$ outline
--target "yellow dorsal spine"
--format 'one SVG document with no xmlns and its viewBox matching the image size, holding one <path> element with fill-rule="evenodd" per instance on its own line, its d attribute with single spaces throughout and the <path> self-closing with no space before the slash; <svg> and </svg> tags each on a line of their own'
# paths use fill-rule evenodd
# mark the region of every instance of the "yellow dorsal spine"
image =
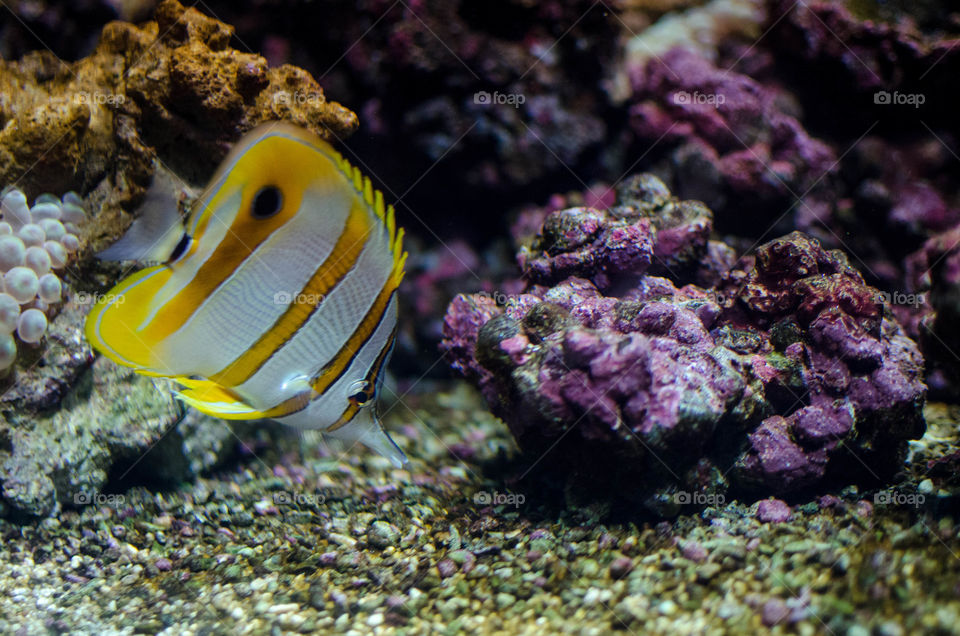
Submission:
<svg viewBox="0 0 960 636">
<path fill-rule="evenodd" d="M 397 229 L 395 219 L 395 211 L 393 205 L 385 205 L 383 194 L 380 190 L 373 188 L 371 180 L 354 166 L 337 151 L 330 149 L 336 160 L 338 169 L 352 183 L 355 190 L 371 208 L 379 220 L 385 225 L 394 259 L 393 274 L 394 283 L 398 285 L 404 274 L 403 268 L 408 254 L 402 250 L 403 228 Z"/>
</svg>

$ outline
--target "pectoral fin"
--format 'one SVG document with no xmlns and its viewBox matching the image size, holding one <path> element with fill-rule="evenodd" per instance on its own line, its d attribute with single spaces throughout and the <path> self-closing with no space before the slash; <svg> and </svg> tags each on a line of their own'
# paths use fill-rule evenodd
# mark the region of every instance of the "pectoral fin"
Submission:
<svg viewBox="0 0 960 636">
<path fill-rule="evenodd" d="M 184 234 L 184 229 L 179 209 L 179 202 L 185 190 L 180 181 L 161 167 L 157 167 L 153 180 L 136 218 L 122 238 L 96 255 L 102 260 L 119 261 L 131 260 L 146 263 L 159 263 L 167 261 Z"/>
</svg>

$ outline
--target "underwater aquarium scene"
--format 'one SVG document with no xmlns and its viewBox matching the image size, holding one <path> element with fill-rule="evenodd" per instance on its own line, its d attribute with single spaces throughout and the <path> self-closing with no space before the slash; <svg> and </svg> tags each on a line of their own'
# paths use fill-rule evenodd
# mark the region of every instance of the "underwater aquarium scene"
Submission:
<svg viewBox="0 0 960 636">
<path fill-rule="evenodd" d="M 911 636 L 960 634 L 960 4 L 941 0 L 0 0 L 0 635 L 462 634 Z"/>
</svg>

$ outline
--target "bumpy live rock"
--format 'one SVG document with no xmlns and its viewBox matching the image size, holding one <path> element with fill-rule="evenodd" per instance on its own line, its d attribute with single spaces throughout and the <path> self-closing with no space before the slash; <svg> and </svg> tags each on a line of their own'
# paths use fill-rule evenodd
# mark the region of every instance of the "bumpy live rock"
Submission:
<svg viewBox="0 0 960 636">
<path fill-rule="evenodd" d="M 88 229 L 95 249 L 120 235 L 131 216 L 120 212 L 138 205 L 159 160 L 188 182 L 203 183 L 239 135 L 264 121 L 286 119 L 307 127 L 326 139 L 345 138 L 357 128 L 357 116 L 339 104 L 327 101 L 321 88 L 307 72 L 289 65 L 270 69 L 263 57 L 230 48 L 231 27 L 172 0 L 159 3 L 155 20 L 139 26 L 118 21 L 105 25 L 98 46 L 90 56 L 74 63 L 65 63 L 46 51 L 33 52 L 14 62 L 0 61 L 0 92 L 12 98 L 0 102 L 0 121 L 7 122 L 0 134 L 0 183 L 17 185 L 31 198 L 47 191 L 62 192 L 73 189 L 85 193 L 91 209 L 104 208 Z"/>
<path fill-rule="evenodd" d="M 547 213 L 542 230 L 517 256 L 530 283 L 525 292 L 500 302 L 486 294 L 458 296 L 447 309 L 443 346 L 453 366 L 477 383 L 494 411 L 506 421 L 522 448 L 534 456 L 550 454 L 550 465 L 609 484 L 618 483 L 626 498 L 639 499 L 659 514 L 672 514 L 683 504 L 697 502 L 689 492 L 722 492 L 732 485 L 745 492 L 782 494 L 826 484 L 887 480 L 903 459 L 907 441 L 924 432 L 922 360 L 915 344 L 885 310 L 880 297 L 838 251 L 824 250 L 815 239 L 797 232 L 766 244 L 729 270 L 719 258 L 709 276 L 703 274 L 712 219 L 701 203 L 675 200 L 655 177 L 643 174 L 619 189 L 616 204 L 605 210 L 574 208 Z M 717 281 L 713 288 L 694 285 L 696 279 Z"/>
</svg>

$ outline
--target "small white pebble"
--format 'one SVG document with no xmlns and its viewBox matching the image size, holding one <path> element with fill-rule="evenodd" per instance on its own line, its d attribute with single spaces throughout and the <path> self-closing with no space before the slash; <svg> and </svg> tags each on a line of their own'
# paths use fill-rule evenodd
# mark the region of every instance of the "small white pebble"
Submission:
<svg viewBox="0 0 960 636">
<path fill-rule="evenodd" d="M 65 231 L 69 234 L 79 235 L 80 231 L 78 225 L 68 222 L 64 222 Z"/>
<path fill-rule="evenodd" d="M 0 336 L 0 370 L 6 370 L 12 366 L 16 359 L 17 349 L 15 340 L 11 334 L 8 334 Z"/>
<path fill-rule="evenodd" d="M 5 222 L 0 222 L 0 236 L 5 235 L 12 235 L 12 228 L 10 224 L 4 221 Z"/>
<path fill-rule="evenodd" d="M 678 608 L 676 603 L 669 599 L 659 603 L 657 606 L 657 610 L 662 614 L 667 616 L 671 616 L 677 612 Z"/>
<path fill-rule="evenodd" d="M 62 211 L 60 205 L 56 203 L 46 202 L 37 202 L 30 210 L 32 219 L 35 223 L 39 223 L 43 220 L 49 219 L 58 220 L 62 217 Z"/>
<path fill-rule="evenodd" d="M 7 193 L 0 201 L 0 211 L 2 211 L 4 220 L 16 229 L 32 222 L 29 208 L 27 204 L 25 195 L 20 190 L 14 189 Z"/>
<path fill-rule="evenodd" d="M 66 231 L 63 225 L 59 220 L 53 219 L 45 219 L 38 222 L 38 223 L 45 233 L 46 240 L 60 241 L 66 233 Z"/>
<path fill-rule="evenodd" d="M 63 195 L 62 199 L 63 203 L 69 203 L 78 206 L 82 206 L 83 201 L 79 194 L 74 191 L 70 191 Z"/>
<path fill-rule="evenodd" d="M 62 285 L 60 280 L 55 274 L 47 273 L 39 278 L 38 298 L 46 303 L 53 303 L 57 302 L 61 299 L 62 289 Z"/>
<path fill-rule="evenodd" d="M 42 276 L 50 271 L 51 265 L 51 259 L 50 255 L 43 247 L 35 246 L 30 246 L 26 251 L 24 261 L 24 265 L 34 271 L 38 276 Z"/>
<path fill-rule="evenodd" d="M 6 292 L 21 304 L 29 302 L 36 296 L 39 289 L 39 280 L 35 272 L 27 267 L 19 266 L 13 268 L 4 275 L 4 282 Z"/>
<path fill-rule="evenodd" d="M 26 249 L 23 242 L 20 238 L 13 236 L 8 235 L 4 236 L 0 236 L 0 271 L 8 271 L 13 268 L 24 264 Z"/>
<path fill-rule="evenodd" d="M 17 230 L 16 234 L 24 243 L 27 247 L 32 246 L 38 246 L 43 244 L 46 239 L 44 229 L 39 225 L 31 223 L 24 225 Z"/>
<path fill-rule="evenodd" d="M 5 334 L 11 334 L 16 328 L 20 312 L 20 303 L 10 295 L 6 293 L 0 293 L 0 333 Z"/>
<path fill-rule="evenodd" d="M 51 263 L 53 268 L 56 269 L 62 268 L 67 262 L 67 252 L 63 245 L 55 241 L 46 241 L 43 245 L 51 257 Z"/>
<path fill-rule="evenodd" d="M 17 331 L 18 337 L 23 341 L 29 343 L 35 343 L 40 341 L 46 331 L 47 325 L 47 319 L 43 312 L 37 309 L 28 309 L 21 314 L 18 322 Z"/>
</svg>

